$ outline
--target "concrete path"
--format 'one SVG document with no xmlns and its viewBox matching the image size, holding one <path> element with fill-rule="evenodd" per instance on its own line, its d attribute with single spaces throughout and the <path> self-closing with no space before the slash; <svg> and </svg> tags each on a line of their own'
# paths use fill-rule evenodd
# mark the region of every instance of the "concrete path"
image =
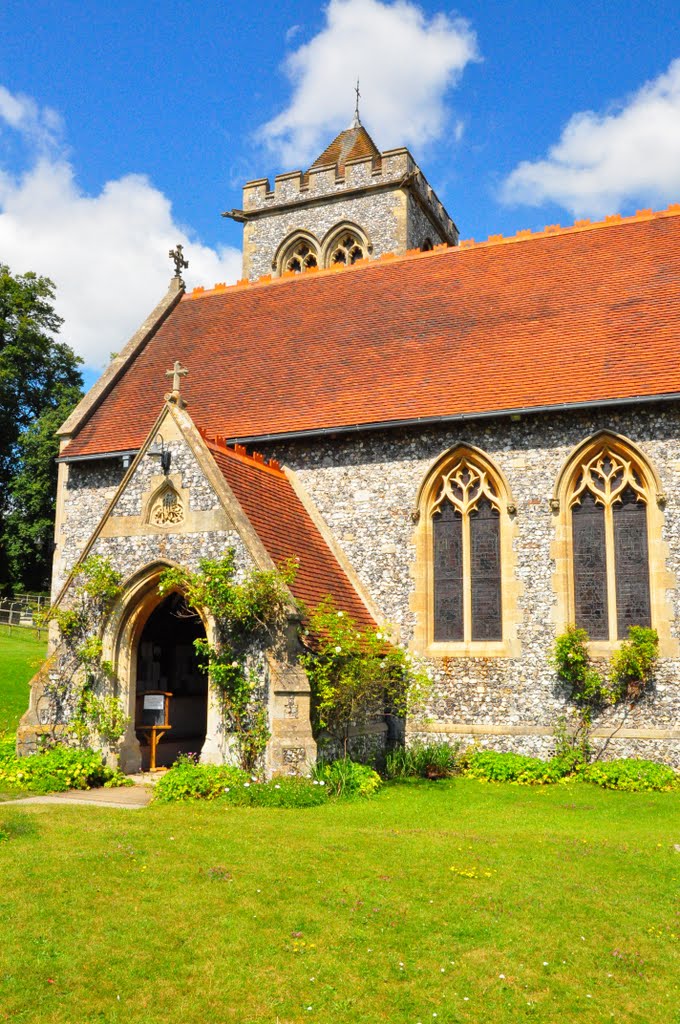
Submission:
<svg viewBox="0 0 680 1024">
<path fill-rule="evenodd" d="M 6 802 L 12 806 L 28 804 L 46 804 L 98 806 L 116 807 L 127 809 L 138 809 L 148 805 L 152 797 L 152 787 L 145 784 L 136 784 L 131 787 L 107 788 L 100 788 L 88 790 L 71 790 L 67 792 L 41 796 L 33 796 Z"/>
</svg>

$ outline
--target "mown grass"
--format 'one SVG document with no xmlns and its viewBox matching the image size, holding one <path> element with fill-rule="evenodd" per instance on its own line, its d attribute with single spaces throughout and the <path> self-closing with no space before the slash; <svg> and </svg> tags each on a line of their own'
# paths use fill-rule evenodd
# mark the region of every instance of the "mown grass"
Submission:
<svg viewBox="0 0 680 1024">
<path fill-rule="evenodd" d="M 35 630 L 15 627 L 10 630 L 3 624 L 0 628 L 0 734 L 15 732 L 20 718 L 28 708 L 29 690 L 29 682 L 46 656 L 47 641 L 44 629 L 39 639 Z"/>
<path fill-rule="evenodd" d="M 418 1024 L 502 1024 L 520 1021 L 638 1024 L 680 1024 L 680 853 L 680 795 L 608 793 L 580 783 L 533 789 L 458 779 L 451 782 L 392 785 L 370 801 L 336 802 L 305 810 L 226 808 L 218 804 L 158 805 L 139 811 L 54 806 L 0 807 L 0 833 L 8 815 L 14 823 L 0 846 L 0 1020 L 49 1024 L 103 1022 L 110 1024 L 277 1024 Z"/>
</svg>

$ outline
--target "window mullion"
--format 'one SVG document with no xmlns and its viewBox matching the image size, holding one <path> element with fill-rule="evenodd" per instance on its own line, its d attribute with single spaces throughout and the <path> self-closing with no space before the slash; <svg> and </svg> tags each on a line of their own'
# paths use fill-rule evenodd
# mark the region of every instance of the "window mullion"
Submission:
<svg viewBox="0 0 680 1024">
<path fill-rule="evenodd" d="M 462 530 L 463 548 L 463 609 L 464 643 L 470 644 L 472 636 L 472 589 L 471 566 L 471 553 L 470 520 L 469 516 L 466 512 L 463 516 Z"/>
<path fill-rule="evenodd" d="M 616 568 L 613 512 L 612 505 L 608 504 L 605 508 L 606 569 L 607 578 L 608 612 L 609 640 L 613 641 L 618 638 L 616 588 Z"/>
</svg>

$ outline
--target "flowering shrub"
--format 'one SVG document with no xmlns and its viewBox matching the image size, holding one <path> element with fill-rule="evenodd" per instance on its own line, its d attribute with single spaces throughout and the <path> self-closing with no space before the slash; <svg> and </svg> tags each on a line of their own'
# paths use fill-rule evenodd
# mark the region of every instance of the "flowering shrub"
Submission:
<svg viewBox="0 0 680 1024">
<path fill-rule="evenodd" d="M 154 787 L 154 800 L 161 803 L 199 799 L 212 800 L 222 796 L 226 789 L 242 785 L 251 779 L 247 772 L 234 766 L 222 765 L 199 764 L 193 756 L 181 755 L 175 762 L 170 770 L 161 777 Z"/>
<path fill-rule="evenodd" d="M 154 800 L 163 803 L 193 800 L 215 800 L 235 806 L 302 807 L 313 806 L 326 802 L 326 787 L 315 780 L 287 776 L 276 776 L 266 783 L 235 766 L 200 764 L 192 756 L 181 756 L 167 773 L 160 778 L 154 789 Z"/>
<path fill-rule="evenodd" d="M 648 760 L 628 759 L 621 759 L 604 762 L 597 762 L 581 767 L 577 776 L 584 781 L 591 782 L 604 788 L 634 792 L 649 791 L 667 791 L 680 788 L 680 776 L 669 767 Z"/>
<path fill-rule="evenodd" d="M 61 746 L 56 746 L 44 752 L 19 758 L 4 743 L 0 749 L 0 785 L 36 793 L 61 792 L 71 789 L 86 789 L 102 786 L 112 787 L 130 784 L 128 779 L 121 773 L 107 767 L 104 762 L 101 753 L 90 750 L 78 750 Z"/>
<path fill-rule="evenodd" d="M 312 773 L 315 780 L 321 784 L 325 784 L 329 796 L 343 797 L 357 795 L 367 797 L 371 796 L 382 786 L 382 780 L 378 774 L 367 765 L 355 762 L 348 758 L 344 758 L 331 762 L 318 762 L 314 767 Z"/>
<path fill-rule="evenodd" d="M 302 640 L 309 650 L 300 658 L 311 682 L 315 729 L 326 729 L 334 737 L 342 741 L 345 757 L 347 753 L 350 727 L 364 724 L 378 715 L 391 714 L 400 718 L 422 706 L 429 684 L 429 679 L 414 657 L 403 648 L 390 642 L 388 634 L 372 628 L 360 628 L 352 618 L 336 607 L 332 598 L 327 596 L 308 616 Z"/>
</svg>

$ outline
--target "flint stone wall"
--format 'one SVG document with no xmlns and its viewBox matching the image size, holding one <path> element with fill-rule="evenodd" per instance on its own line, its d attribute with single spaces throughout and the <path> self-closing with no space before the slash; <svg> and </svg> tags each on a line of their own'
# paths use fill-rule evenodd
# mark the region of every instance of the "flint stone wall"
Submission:
<svg viewBox="0 0 680 1024">
<path fill-rule="evenodd" d="M 392 192 L 359 196 L 352 199 L 340 197 L 332 201 L 326 199 L 317 204 L 280 211 L 272 210 L 270 214 L 247 224 L 244 236 L 244 275 L 253 280 L 273 272 L 272 263 L 281 244 L 292 233 L 301 230 L 307 231 L 314 235 L 320 244 L 331 229 L 345 221 L 351 221 L 363 229 L 373 247 L 371 255 L 374 259 L 381 254 L 406 250 L 406 236 L 403 213 L 404 194 L 396 190 Z"/>
<path fill-rule="evenodd" d="M 556 633 L 550 614 L 557 599 L 551 582 L 556 568 L 550 552 L 556 528 L 549 503 L 559 473 L 577 445 L 598 430 L 608 429 L 635 441 L 658 472 L 667 501 L 664 513 L 664 537 L 670 552 L 666 567 L 678 579 L 680 575 L 680 410 L 671 406 L 613 412 L 526 416 L 519 422 L 502 420 L 350 436 L 326 441 L 305 441 L 274 445 L 267 451 L 296 472 L 371 597 L 389 621 L 399 627 L 403 643 L 412 645 L 414 617 L 410 607 L 415 556 L 413 514 L 418 489 L 434 459 L 460 442 L 478 447 L 490 456 L 508 480 L 517 509 L 516 573 L 524 588 L 519 600 L 522 620 L 518 632 L 522 652 L 519 658 L 456 657 L 429 661 L 435 684 L 427 712 L 442 738 L 456 742 L 461 737 L 446 731 L 446 725 L 483 724 L 526 730 L 526 736 L 475 735 L 481 746 L 516 749 L 531 753 L 548 751 L 553 740 L 531 733 L 552 726 L 568 709 L 566 696 L 547 660 Z M 653 692 L 635 709 L 611 711 L 599 722 L 600 727 L 670 731 L 680 729 L 680 660 L 664 658 L 660 664 Z M 608 746 L 616 755 L 658 757 L 680 766 L 680 737 L 648 739 L 618 738 Z M 677 588 L 668 592 L 673 608 L 672 635 L 677 638 L 680 607 L 680 592 Z M 411 730 L 430 731 L 414 723 Z"/>
</svg>

